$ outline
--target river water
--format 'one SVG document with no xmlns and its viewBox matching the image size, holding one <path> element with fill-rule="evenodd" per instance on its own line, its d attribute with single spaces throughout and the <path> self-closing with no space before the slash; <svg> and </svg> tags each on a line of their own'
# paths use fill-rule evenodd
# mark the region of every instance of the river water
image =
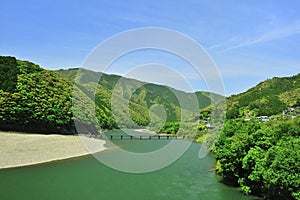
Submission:
<svg viewBox="0 0 300 200">
<path fill-rule="evenodd" d="M 122 172 L 112 169 L 102 164 L 92 156 L 87 156 L 44 164 L 11 169 L 0 170 L 0 200 L 12 200 L 19 199 L 26 200 L 41 199 L 86 200 L 92 199 L 103 200 L 189 200 L 253 200 L 253 197 L 246 196 L 240 193 L 237 188 L 233 188 L 220 183 L 217 176 L 211 170 L 215 164 L 215 160 L 211 154 L 202 159 L 198 159 L 198 155 L 200 144 L 193 143 L 181 158 L 169 166 L 160 170 L 153 172 L 141 174 L 134 174 Z M 125 149 L 139 150 L 143 152 L 151 151 L 164 145 L 170 141 L 164 140 L 116 140 L 115 143 Z M 110 150 L 106 150 L 100 153 L 109 154 Z"/>
</svg>

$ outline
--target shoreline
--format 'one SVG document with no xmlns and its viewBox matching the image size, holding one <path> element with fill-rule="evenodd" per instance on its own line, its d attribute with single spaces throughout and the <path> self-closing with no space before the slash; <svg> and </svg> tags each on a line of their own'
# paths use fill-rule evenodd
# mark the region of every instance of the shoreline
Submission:
<svg viewBox="0 0 300 200">
<path fill-rule="evenodd" d="M 14 165 L 10 166 L 0 167 L 0 170 L 13 169 L 25 167 L 28 167 L 37 165 L 41 165 L 51 163 L 53 163 L 66 160 L 79 158 L 82 157 L 91 155 L 90 153 L 86 153 L 88 154 L 76 155 L 68 157 L 59 158 L 50 160 L 47 160 L 39 162 L 35 162 L 29 163 L 18 165 Z"/>
<path fill-rule="evenodd" d="M 145 128 L 146 129 L 131 129 L 134 131 L 143 133 L 154 134 L 158 134 L 156 133 Z"/>
<path fill-rule="evenodd" d="M 91 154 L 103 151 L 108 148 L 104 147 L 105 143 L 106 144 L 105 140 L 101 140 L 87 137 L 83 136 L 71 135 L 62 135 L 52 134 L 48 135 L 27 133 L 13 132 L 8 132 L 0 131 L 0 169 L 9 169 L 54 162 L 68 159 L 91 155 Z"/>
</svg>

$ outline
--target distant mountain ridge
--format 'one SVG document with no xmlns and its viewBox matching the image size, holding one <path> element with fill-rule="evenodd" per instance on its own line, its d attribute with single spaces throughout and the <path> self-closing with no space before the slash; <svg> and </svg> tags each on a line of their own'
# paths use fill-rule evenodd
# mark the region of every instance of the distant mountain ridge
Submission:
<svg viewBox="0 0 300 200">
<path fill-rule="evenodd" d="M 189 101 L 195 96 L 199 104 L 199 109 L 207 106 L 211 103 L 222 96 L 205 92 L 188 93 L 165 86 L 148 83 L 115 75 L 110 75 L 77 68 L 56 71 L 46 70 L 35 64 L 27 61 L 22 61 L 10 56 L 0 56 L 0 129 L 44 133 L 53 133 L 72 134 L 76 133 L 74 121 L 82 125 L 83 129 L 87 130 L 92 133 L 97 133 L 100 127 L 103 129 L 111 129 L 123 127 L 132 128 L 149 125 L 151 110 L 155 105 L 159 104 L 163 106 L 166 112 L 166 120 L 170 122 L 176 121 L 180 121 L 182 115 L 188 116 L 194 111 L 190 107 Z M 112 112 L 112 106 L 111 104 L 112 94 L 119 80 L 123 90 L 123 94 L 116 93 L 118 101 L 114 102 L 120 109 L 116 113 L 119 117 L 119 123 L 117 123 Z M 152 113 L 152 118 L 159 121 L 163 116 L 156 113 Z M 129 113 L 125 112 L 126 108 L 125 101 L 129 101 Z M 93 110 L 94 109 L 96 114 L 95 118 L 91 118 Z M 183 97 L 183 103 L 178 101 L 177 97 Z M 100 83 L 94 80 L 101 75 Z M 74 98 L 73 93 L 81 94 Z M 76 106 L 72 108 L 72 103 L 77 102 Z M 93 99 L 95 102 L 96 107 L 93 107 Z M 72 113 L 77 113 L 75 117 Z"/>
<path fill-rule="evenodd" d="M 284 77 L 280 78 L 276 77 L 267 80 L 260 83 L 254 87 L 244 92 L 237 95 L 233 95 L 227 98 L 227 117 L 230 118 L 257 116 L 268 116 L 275 115 L 280 113 L 284 110 L 293 107 L 300 106 L 300 74 L 289 77 Z"/>
<path fill-rule="evenodd" d="M 112 92 L 117 88 L 117 84 L 122 87 L 122 93 L 117 97 L 122 102 L 130 100 L 130 114 L 134 122 L 139 125 L 148 125 L 150 121 L 148 112 L 151 107 L 157 104 L 163 105 L 163 106 L 167 112 L 167 121 L 181 121 L 181 114 L 188 116 L 195 109 L 189 108 L 194 97 L 198 102 L 198 109 L 210 105 L 211 101 L 215 101 L 222 97 L 216 94 L 212 94 L 205 92 L 187 93 L 167 86 L 144 82 L 116 75 L 110 75 L 99 72 L 96 72 L 84 69 L 70 69 L 66 70 L 57 70 L 64 77 L 74 82 L 75 78 L 80 79 L 75 82 L 88 91 L 89 86 L 94 85 L 96 80 L 101 76 L 101 78 L 97 86 L 98 93 L 96 90 L 95 100 L 97 105 L 101 105 L 105 107 L 104 111 L 108 111 L 101 116 L 111 116 L 110 103 L 109 101 L 112 99 Z M 121 126 L 127 126 L 131 123 L 126 118 L 126 113 L 119 113 L 120 116 L 124 115 L 121 121 Z M 160 118 L 162 116 L 156 116 L 156 118 Z M 116 106 L 122 107 L 122 105 L 118 105 Z"/>
</svg>

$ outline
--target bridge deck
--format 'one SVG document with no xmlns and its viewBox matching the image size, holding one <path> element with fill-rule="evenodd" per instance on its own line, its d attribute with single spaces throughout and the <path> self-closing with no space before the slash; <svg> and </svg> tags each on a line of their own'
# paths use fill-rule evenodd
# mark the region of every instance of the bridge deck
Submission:
<svg viewBox="0 0 300 200">
<path fill-rule="evenodd" d="M 159 139 L 157 140 L 164 139 L 184 139 L 185 137 L 186 136 L 169 135 L 162 135 L 156 134 L 158 135 L 142 134 L 135 134 L 131 135 L 123 134 L 109 134 L 107 135 L 99 137 L 102 139 L 105 139 L 116 140 L 114 139 L 123 140 L 127 139 L 132 140 L 136 140 L 136 139 L 140 140 L 144 140 L 149 139 L 147 140 L 155 139 Z"/>
</svg>

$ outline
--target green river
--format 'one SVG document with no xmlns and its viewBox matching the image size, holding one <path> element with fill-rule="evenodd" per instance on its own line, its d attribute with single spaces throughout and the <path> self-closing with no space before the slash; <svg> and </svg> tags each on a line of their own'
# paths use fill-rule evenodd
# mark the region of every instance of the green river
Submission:
<svg viewBox="0 0 300 200">
<path fill-rule="evenodd" d="M 160 170 L 154 172 L 139 174 L 124 173 L 110 168 L 102 164 L 92 156 L 86 156 L 60 161 L 50 163 L 18 168 L 0 170 L 0 199 L 3 200 L 55 200 L 59 199 L 66 200 L 87 200 L 91 199 L 104 200 L 192 200 L 250 200 L 255 198 L 241 194 L 238 189 L 227 186 L 219 182 L 219 178 L 211 171 L 215 164 L 215 160 L 211 154 L 202 159 L 198 159 L 198 155 L 200 144 L 193 143 L 180 159 L 169 166 Z M 157 149 L 169 142 L 168 140 L 117 140 L 113 141 L 123 148 L 128 150 L 145 152 Z M 111 148 L 99 153 L 110 154 Z"/>
</svg>

